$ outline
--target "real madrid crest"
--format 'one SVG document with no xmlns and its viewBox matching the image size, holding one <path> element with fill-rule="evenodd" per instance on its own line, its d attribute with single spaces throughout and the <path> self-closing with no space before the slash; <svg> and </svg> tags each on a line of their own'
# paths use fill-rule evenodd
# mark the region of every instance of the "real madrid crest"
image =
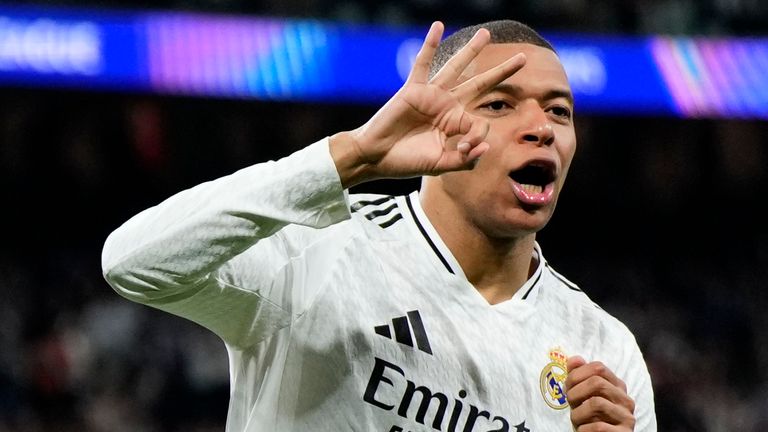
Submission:
<svg viewBox="0 0 768 432">
<path fill-rule="evenodd" d="M 549 357 L 551 362 L 546 365 L 541 372 L 540 381 L 540 386 L 542 395 L 545 401 L 551 408 L 559 410 L 567 408 L 569 405 L 564 391 L 565 383 L 567 376 L 567 357 L 560 347 L 549 350 Z"/>
</svg>

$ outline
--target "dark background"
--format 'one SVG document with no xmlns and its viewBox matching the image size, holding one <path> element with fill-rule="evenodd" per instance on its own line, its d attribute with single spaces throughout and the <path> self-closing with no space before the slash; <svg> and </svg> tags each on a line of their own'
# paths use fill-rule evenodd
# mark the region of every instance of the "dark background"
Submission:
<svg viewBox="0 0 768 432">
<path fill-rule="evenodd" d="M 132 215 L 182 189 L 260 161 L 278 158 L 332 133 L 361 125 L 378 107 L 366 105 L 319 105 L 11 88 L 0 88 L 0 348 L 0 431 L 223 431 L 228 399 L 227 359 L 223 344 L 213 335 L 187 321 L 124 301 L 107 286 L 100 274 L 100 251 L 107 234 Z M 768 123 L 760 121 L 580 115 L 576 109 L 579 149 L 556 215 L 539 238 L 548 261 L 633 330 L 646 357 L 654 382 L 660 431 L 768 431 L 768 297 L 763 290 L 768 270 L 768 229 L 764 201 L 768 194 Z M 765 34 L 768 29 L 768 3 L 756 1 L 530 1 L 472 0 L 459 8 L 441 0 L 405 0 L 390 2 L 181 0 L 157 2 L 123 0 L 108 2 L 55 2 L 59 5 L 180 9 L 279 16 L 307 16 L 344 21 L 426 26 L 436 18 L 455 26 L 506 17 L 522 20 L 542 31 L 570 30 L 620 34 L 660 33 L 718 35 Z M 405 193 L 419 186 L 416 180 L 365 185 L 358 190 Z"/>
</svg>

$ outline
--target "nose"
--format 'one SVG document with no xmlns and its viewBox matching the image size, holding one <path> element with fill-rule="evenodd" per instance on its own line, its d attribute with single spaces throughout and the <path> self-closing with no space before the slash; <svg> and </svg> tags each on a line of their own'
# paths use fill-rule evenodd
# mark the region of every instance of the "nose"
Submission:
<svg viewBox="0 0 768 432">
<path fill-rule="evenodd" d="M 554 142 L 555 134 L 552 124 L 544 111 L 536 103 L 535 107 L 528 107 L 527 114 L 523 120 L 523 125 L 519 131 L 517 139 L 518 143 L 530 143 L 547 146 Z"/>
</svg>

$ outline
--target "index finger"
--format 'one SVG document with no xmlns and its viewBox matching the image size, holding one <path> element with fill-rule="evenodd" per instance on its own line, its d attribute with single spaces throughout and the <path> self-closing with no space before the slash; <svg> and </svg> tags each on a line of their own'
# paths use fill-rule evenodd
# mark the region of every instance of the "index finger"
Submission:
<svg viewBox="0 0 768 432">
<path fill-rule="evenodd" d="M 418 53 L 415 58 L 414 64 L 408 76 L 406 82 L 427 83 L 429 78 L 430 65 L 440 41 L 444 30 L 443 22 L 435 21 L 431 26 Z"/>
<path fill-rule="evenodd" d="M 471 78 L 454 88 L 453 92 L 462 104 L 466 104 L 483 94 L 513 75 L 525 65 L 526 59 L 524 53 L 518 53 L 504 62 L 482 73 Z"/>
<path fill-rule="evenodd" d="M 481 27 L 472 37 L 468 42 L 445 63 L 435 75 L 431 82 L 444 88 L 450 88 L 457 80 L 474 58 L 476 58 L 484 47 L 489 43 L 491 36 L 487 29 Z"/>
</svg>

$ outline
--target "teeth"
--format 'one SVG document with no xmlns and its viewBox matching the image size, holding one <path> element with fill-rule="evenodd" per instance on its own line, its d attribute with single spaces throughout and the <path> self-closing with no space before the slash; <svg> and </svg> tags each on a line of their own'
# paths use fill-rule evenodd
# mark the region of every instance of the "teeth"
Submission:
<svg viewBox="0 0 768 432">
<path fill-rule="evenodd" d="M 523 184 L 521 185 L 524 191 L 530 194 L 539 194 L 543 192 L 543 187 L 539 185 Z"/>
</svg>

